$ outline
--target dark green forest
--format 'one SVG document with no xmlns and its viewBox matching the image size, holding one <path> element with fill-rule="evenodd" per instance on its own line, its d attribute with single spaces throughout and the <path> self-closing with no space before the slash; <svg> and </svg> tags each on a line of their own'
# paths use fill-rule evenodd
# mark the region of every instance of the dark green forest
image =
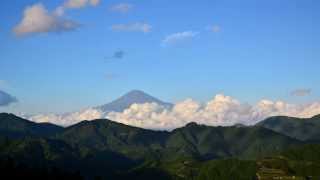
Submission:
<svg viewBox="0 0 320 180">
<path fill-rule="evenodd" d="M 320 135 L 320 115 L 309 119 L 302 119 L 287 117 L 271 117 L 254 126 L 211 127 L 194 123 L 190 123 L 183 127 L 170 131 L 154 131 L 129 126 L 104 119 L 89 121 L 84 121 L 75 125 L 65 128 L 46 123 L 35 123 L 11 114 L 1 113 L 0 118 L 0 159 L 1 179 L 25 178 L 38 179 L 153 179 L 201 180 L 224 179 L 230 180 L 265 179 L 281 178 L 286 179 L 320 179 L 320 145 L 319 141 Z"/>
</svg>

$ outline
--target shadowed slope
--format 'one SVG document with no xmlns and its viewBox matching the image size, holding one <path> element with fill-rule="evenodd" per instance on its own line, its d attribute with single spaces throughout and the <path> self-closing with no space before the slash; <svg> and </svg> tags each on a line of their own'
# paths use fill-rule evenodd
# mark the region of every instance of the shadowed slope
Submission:
<svg viewBox="0 0 320 180">
<path fill-rule="evenodd" d="M 297 118 L 281 116 L 273 117 L 267 119 L 257 124 L 257 126 L 259 126 L 264 127 L 288 136 L 301 140 L 306 141 L 306 140 L 311 141 L 319 141 L 320 139 L 320 115 L 309 118 Z"/>
<path fill-rule="evenodd" d="M 0 135 L 3 135 L 13 137 L 35 136 L 39 137 L 44 136 L 49 136 L 63 131 L 63 128 L 59 126 L 53 124 L 47 123 L 35 123 L 31 121 L 21 118 L 12 114 L 2 113 L 0 113 Z"/>
</svg>

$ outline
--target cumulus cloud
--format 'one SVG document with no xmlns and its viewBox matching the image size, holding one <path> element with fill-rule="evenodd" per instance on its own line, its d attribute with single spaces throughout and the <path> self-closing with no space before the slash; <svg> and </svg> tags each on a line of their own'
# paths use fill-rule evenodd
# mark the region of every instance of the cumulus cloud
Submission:
<svg viewBox="0 0 320 180">
<path fill-rule="evenodd" d="M 60 32 L 72 31 L 78 28 L 79 24 L 73 21 L 65 19 L 56 15 L 53 13 L 49 13 L 47 9 L 45 8 L 43 4 L 39 3 L 34 5 L 27 7 L 24 11 L 23 17 L 21 21 L 13 30 L 16 35 L 20 36 L 37 33 Z"/>
<path fill-rule="evenodd" d="M 7 106 L 11 104 L 12 103 L 17 102 L 17 99 L 9 94 L 5 92 L 0 90 L 0 106 Z"/>
<path fill-rule="evenodd" d="M 122 13 L 124 14 L 129 12 L 133 7 L 133 5 L 128 3 L 118 3 L 120 4 L 116 4 L 110 7 L 110 11 L 115 12 Z"/>
<path fill-rule="evenodd" d="M 138 23 L 128 24 L 116 24 L 111 26 L 111 29 L 114 31 L 133 32 L 141 32 L 146 33 L 151 32 L 152 26 L 146 23 L 142 23 L 136 22 Z"/>
<path fill-rule="evenodd" d="M 100 110 L 92 108 L 88 108 L 90 109 L 85 109 L 78 112 L 67 113 L 63 114 L 42 114 L 31 116 L 25 116 L 25 118 L 27 118 L 35 122 L 40 122 L 38 123 L 47 122 L 53 123 L 55 124 L 65 126 L 69 126 L 77 123 L 84 120 L 89 120 L 98 119 L 104 117 L 104 114 Z"/>
<path fill-rule="evenodd" d="M 191 122 L 196 122 L 200 124 L 215 126 L 228 126 L 236 124 L 252 125 L 268 117 L 280 115 L 306 118 L 311 117 L 320 113 L 320 102 L 316 102 L 308 104 L 292 104 L 281 101 L 262 100 L 253 105 L 242 103 L 238 100 L 232 97 L 219 94 L 212 99 L 205 103 L 201 103 L 191 99 L 187 99 L 177 103 L 170 109 L 156 103 L 134 104 L 122 112 L 102 112 L 101 110 L 93 108 L 77 112 L 64 115 L 42 115 L 30 118 L 33 120 L 40 122 L 51 122 L 65 126 L 76 123 L 84 119 L 89 120 L 103 118 L 111 119 L 111 120 L 125 124 L 150 129 L 166 129 L 170 130 L 184 125 Z"/>
<path fill-rule="evenodd" d="M 306 89 L 302 88 L 304 89 L 297 89 L 291 92 L 292 97 L 293 96 L 297 96 L 300 97 L 307 96 L 311 94 L 311 89 Z"/>
<path fill-rule="evenodd" d="M 203 104 L 190 99 L 178 103 L 177 102 L 173 108 L 169 110 L 155 103 L 140 104 L 135 104 L 121 113 L 113 112 L 108 113 L 107 116 L 111 120 L 126 124 L 145 128 L 158 129 L 172 129 L 183 126 L 190 122 L 195 122 L 202 124 L 216 126 L 228 126 L 240 123 L 241 124 L 252 125 L 268 117 L 272 116 L 281 115 L 305 118 L 320 114 L 320 103 L 318 102 L 306 105 L 301 105 L 291 104 L 280 101 L 261 100 L 255 105 L 251 105 L 239 102 L 239 101 L 231 97 L 220 94 L 215 96 L 213 99 L 208 102 Z"/>
<path fill-rule="evenodd" d="M 164 38 L 162 42 L 163 45 L 175 44 L 176 43 L 184 40 L 193 38 L 199 34 L 199 32 L 189 31 L 183 31 L 185 32 L 180 32 L 169 35 Z"/>
</svg>

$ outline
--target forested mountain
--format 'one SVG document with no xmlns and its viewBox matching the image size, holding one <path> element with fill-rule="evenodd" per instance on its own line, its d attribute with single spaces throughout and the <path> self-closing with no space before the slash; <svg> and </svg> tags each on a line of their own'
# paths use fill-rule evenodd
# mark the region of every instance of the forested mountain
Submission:
<svg viewBox="0 0 320 180">
<path fill-rule="evenodd" d="M 47 123 L 35 123 L 31 121 L 21 118 L 12 114 L 2 113 L 0 113 L 0 135 L 12 137 L 23 137 L 27 136 L 40 137 L 47 137 L 59 132 L 62 132 L 64 128 L 61 127 L 53 124 Z"/>
<path fill-rule="evenodd" d="M 310 175 L 316 176 L 320 169 L 319 161 L 320 153 L 318 145 L 307 145 L 309 141 L 300 140 L 264 127 L 263 124 L 271 120 L 267 120 L 256 126 L 244 127 L 246 126 L 214 127 L 190 123 L 183 127 L 170 131 L 155 131 L 129 126 L 104 119 L 89 121 L 83 121 L 70 127 L 64 128 L 49 124 L 37 124 L 10 114 L 1 113 L 0 118 L 0 160 L 4 170 L 10 161 L 17 165 L 9 167 L 17 172 L 21 167 L 25 167 L 32 173 L 39 171 L 49 173 L 56 169 L 69 176 L 90 179 L 98 178 L 117 179 L 148 179 L 152 178 L 165 179 L 229 179 L 233 177 L 237 179 L 255 179 L 257 173 L 262 176 L 285 177 L 295 175 L 303 177 Z M 288 117 L 288 122 L 292 119 Z"/>
<path fill-rule="evenodd" d="M 257 124 L 257 126 L 259 126 L 264 127 L 288 136 L 301 140 L 306 141 L 306 140 L 311 141 L 320 141 L 320 115 L 319 115 L 309 118 L 299 118 L 289 117 L 283 116 L 271 117 Z"/>
</svg>

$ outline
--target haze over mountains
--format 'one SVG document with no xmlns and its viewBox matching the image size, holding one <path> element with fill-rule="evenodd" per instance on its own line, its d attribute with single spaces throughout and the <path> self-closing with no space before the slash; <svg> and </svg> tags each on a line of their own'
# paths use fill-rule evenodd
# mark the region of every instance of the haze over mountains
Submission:
<svg viewBox="0 0 320 180">
<path fill-rule="evenodd" d="M 260 100 L 257 104 L 253 105 L 242 103 L 238 100 L 232 97 L 221 94 L 215 95 L 213 99 L 205 103 L 198 102 L 192 99 L 188 99 L 174 104 L 162 101 L 142 91 L 134 90 L 109 103 L 75 112 L 60 114 L 42 114 L 25 117 L 36 122 L 49 122 L 64 126 L 68 126 L 79 122 L 83 120 L 89 120 L 105 118 L 128 125 L 151 129 L 172 129 L 183 126 L 194 121 L 201 124 L 216 126 L 228 126 L 236 124 L 252 125 L 268 117 L 281 115 L 286 116 L 290 116 L 302 118 L 309 118 L 320 113 L 320 103 L 316 102 L 302 105 L 287 103 L 283 101 Z"/>
</svg>

